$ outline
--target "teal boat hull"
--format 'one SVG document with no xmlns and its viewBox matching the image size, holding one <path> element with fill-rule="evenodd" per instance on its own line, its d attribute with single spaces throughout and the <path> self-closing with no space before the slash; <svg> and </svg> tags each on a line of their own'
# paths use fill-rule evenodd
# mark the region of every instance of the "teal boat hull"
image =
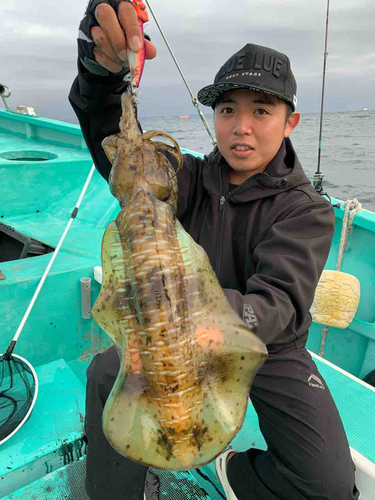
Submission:
<svg viewBox="0 0 375 500">
<path fill-rule="evenodd" d="M 94 268 L 101 265 L 101 240 L 108 222 L 115 219 L 119 209 L 104 180 L 95 172 L 81 207 L 24 328 L 15 352 L 24 357 L 35 367 L 40 383 L 40 389 L 36 405 L 29 419 L 18 433 L 0 448 L 0 498 L 60 498 L 71 487 L 69 498 L 80 498 L 73 488 L 83 488 L 86 446 L 84 433 L 85 391 L 86 370 L 93 356 L 111 345 L 109 338 L 92 319 L 82 318 L 81 278 L 91 278 L 91 299 L 93 304 L 100 290 L 100 280 L 95 279 Z M 31 117 L 0 110 L 0 222 L 14 228 L 18 232 L 55 249 L 67 224 L 92 165 L 92 161 L 78 126 L 38 117 Z M 324 359 L 317 357 L 316 361 L 331 390 L 343 420 L 350 444 L 372 471 L 375 461 L 375 430 L 372 414 L 375 403 L 375 389 L 359 380 L 375 368 L 375 309 L 372 302 L 375 292 L 375 213 L 363 210 L 355 216 L 348 249 L 344 254 L 341 270 L 357 277 L 361 284 L 361 300 L 353 322 L 344 330 L 330 328 L 326 337 Z M 51 256 L 48 254 L 0 263 L 0 268 L 5 278 L 0 280 L 0 324 L 2 352 L 9 346 Z M 223 498 L 212 463 L 200 469 L 178 474 L 152 471 L 159 476 L 166 499 L 170 488 L 180 491 L 178 498 Z M 265 448 L 255 412 L 250 404 L 244 426 L 232 444 L 238 451 L 252 446 Z M 344 209 L 343 201 L 331 200 L 341 206 L 335 209 L 336 219 L 335 235 L 326 268 L 335 269 L 338 255 Z M 307 347 L 314 353 L 319 353 L 323 325 L 312 324 Z"/>
</svg>

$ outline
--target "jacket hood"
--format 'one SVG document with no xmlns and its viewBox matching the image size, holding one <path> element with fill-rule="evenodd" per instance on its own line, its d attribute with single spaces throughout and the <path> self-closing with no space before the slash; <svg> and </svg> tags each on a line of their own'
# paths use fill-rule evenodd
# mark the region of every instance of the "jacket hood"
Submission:
<svg viewBox="0 0 375 500">
<path fill-rule="evenodd" d="M 232 202 L 246 202 L 268 197 L 298 187 L 311 184 L 303 170 L 299 160 L 292 145 L 291 140 L 288 138 L 283 141 L 277 154 L 271 161 L 264 172 L 255 174 L 231 191 L 230 197 Z M 229 167 L 225 159 L 216 147 L 207 157 L 208 163 L 208 167 L 203 175 L 203 182 L 205 187 L 209 194 L 221 196 L 227 196 L 229 192 Z"/>
</svg>

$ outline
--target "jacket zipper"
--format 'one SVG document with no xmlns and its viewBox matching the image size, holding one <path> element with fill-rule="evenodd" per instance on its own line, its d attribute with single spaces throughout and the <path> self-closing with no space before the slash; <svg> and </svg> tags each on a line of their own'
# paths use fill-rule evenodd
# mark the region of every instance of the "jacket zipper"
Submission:
<svg viewBox="0 0 375 500">
<path fill-rule="evenodd" d="M 221 212 L 225 210 L 225 202 L 226 200 L 224 196 L 223 195 L 220 199 L 219 206 L 219 212 Z"/>
<path fill-rule="evenodd" d="M 219 282 L 220 281 L 220 277 L 219 277 L 221 262 L 222 245 L 224 233 L 223 229 L 224 225 L 223 223 L 225 215 L 225 206 L 226 200 L 225 196 L 222 195 L 219 202 L 219 211 L 221 214 L 220 222 L 219 235 L 219 242 L 216 263 L 216 274 L 218 278 Z"/>
<path fill-rule="evenodd" d="M 224 226 L 225 208 L 227 199 L 241 186 L 237 186 L 234 190 L 230 192 L 227 196 L 221 195 L 219 202 L 219 213 L 221 213 L 219 232 L 219 242 L 217 254 L 216 263 L 215 269 L 218 280 L 220 281 L 220 269 L 221 263 L 222 247 L 224 235 Z M 219 177 L 219 192 L 222 193 L 222 175 L 220 170 Z"/>
</svg>

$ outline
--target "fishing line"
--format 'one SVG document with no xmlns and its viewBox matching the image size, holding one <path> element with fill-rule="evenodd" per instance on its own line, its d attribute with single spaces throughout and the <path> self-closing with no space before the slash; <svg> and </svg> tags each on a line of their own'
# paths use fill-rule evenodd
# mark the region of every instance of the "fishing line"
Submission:
<svg viewBox="0 0 375 500">
<path fill-rule="evenodd" d="M 315 189 L 318 193 L 322 195 L 327 195 L 323 191 L 323 185 L 324 175 L 321 173 L 320 166 L 321 157 L 322 141 L 323 117 L 324 105 L 325 81 L 326 69 L 326 63 L 328 55 L 327 49 L 328 43 L 328 34 L 329 12 L 329 0 L 327 0 L 326 24 L 325 33 L 325 43 L 323 67 L 322 90 L 321 100 L 320 121 L 319 137 L 318 154 L 318 159 L 317 170 L 313 178 L 313 185 Z"/>
<path fill-rule="evenodd" d="M 214 148 L 217 144 L 214 136 L 204 115 L 199 106 L 198 100 L 194 95 L 177 60 L 169 43 L 162 29 L 160 24 L 153 11 L 148 0 L 144 0 L 147 5 L 161 34 L 175 64 L 180 74 L 191 97 L 192 102 L 196 109 L 212 141 Z"/>
</svg>

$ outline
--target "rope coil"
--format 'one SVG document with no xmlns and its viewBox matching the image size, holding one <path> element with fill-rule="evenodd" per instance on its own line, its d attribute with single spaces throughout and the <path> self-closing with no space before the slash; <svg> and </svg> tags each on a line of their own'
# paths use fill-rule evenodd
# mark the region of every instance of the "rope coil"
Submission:
<svg viewBox="0 0 375 500">
<path fill-rule="evenodd" d="M 343 219 L 343 223 L 341 235 L 339 251 L 338 258 L 336 266 L 336 270 L 340 272 L 342 262 L 343 254 L 348 248 L 348 241 L 350 236 L 352 232 L 353 221 L 355 216 L 357 212 L 362 210 L 362 206 L 356 198 L 352 200 L 347 200 L 345 203 L 345 211 Z"/>
</svg>

